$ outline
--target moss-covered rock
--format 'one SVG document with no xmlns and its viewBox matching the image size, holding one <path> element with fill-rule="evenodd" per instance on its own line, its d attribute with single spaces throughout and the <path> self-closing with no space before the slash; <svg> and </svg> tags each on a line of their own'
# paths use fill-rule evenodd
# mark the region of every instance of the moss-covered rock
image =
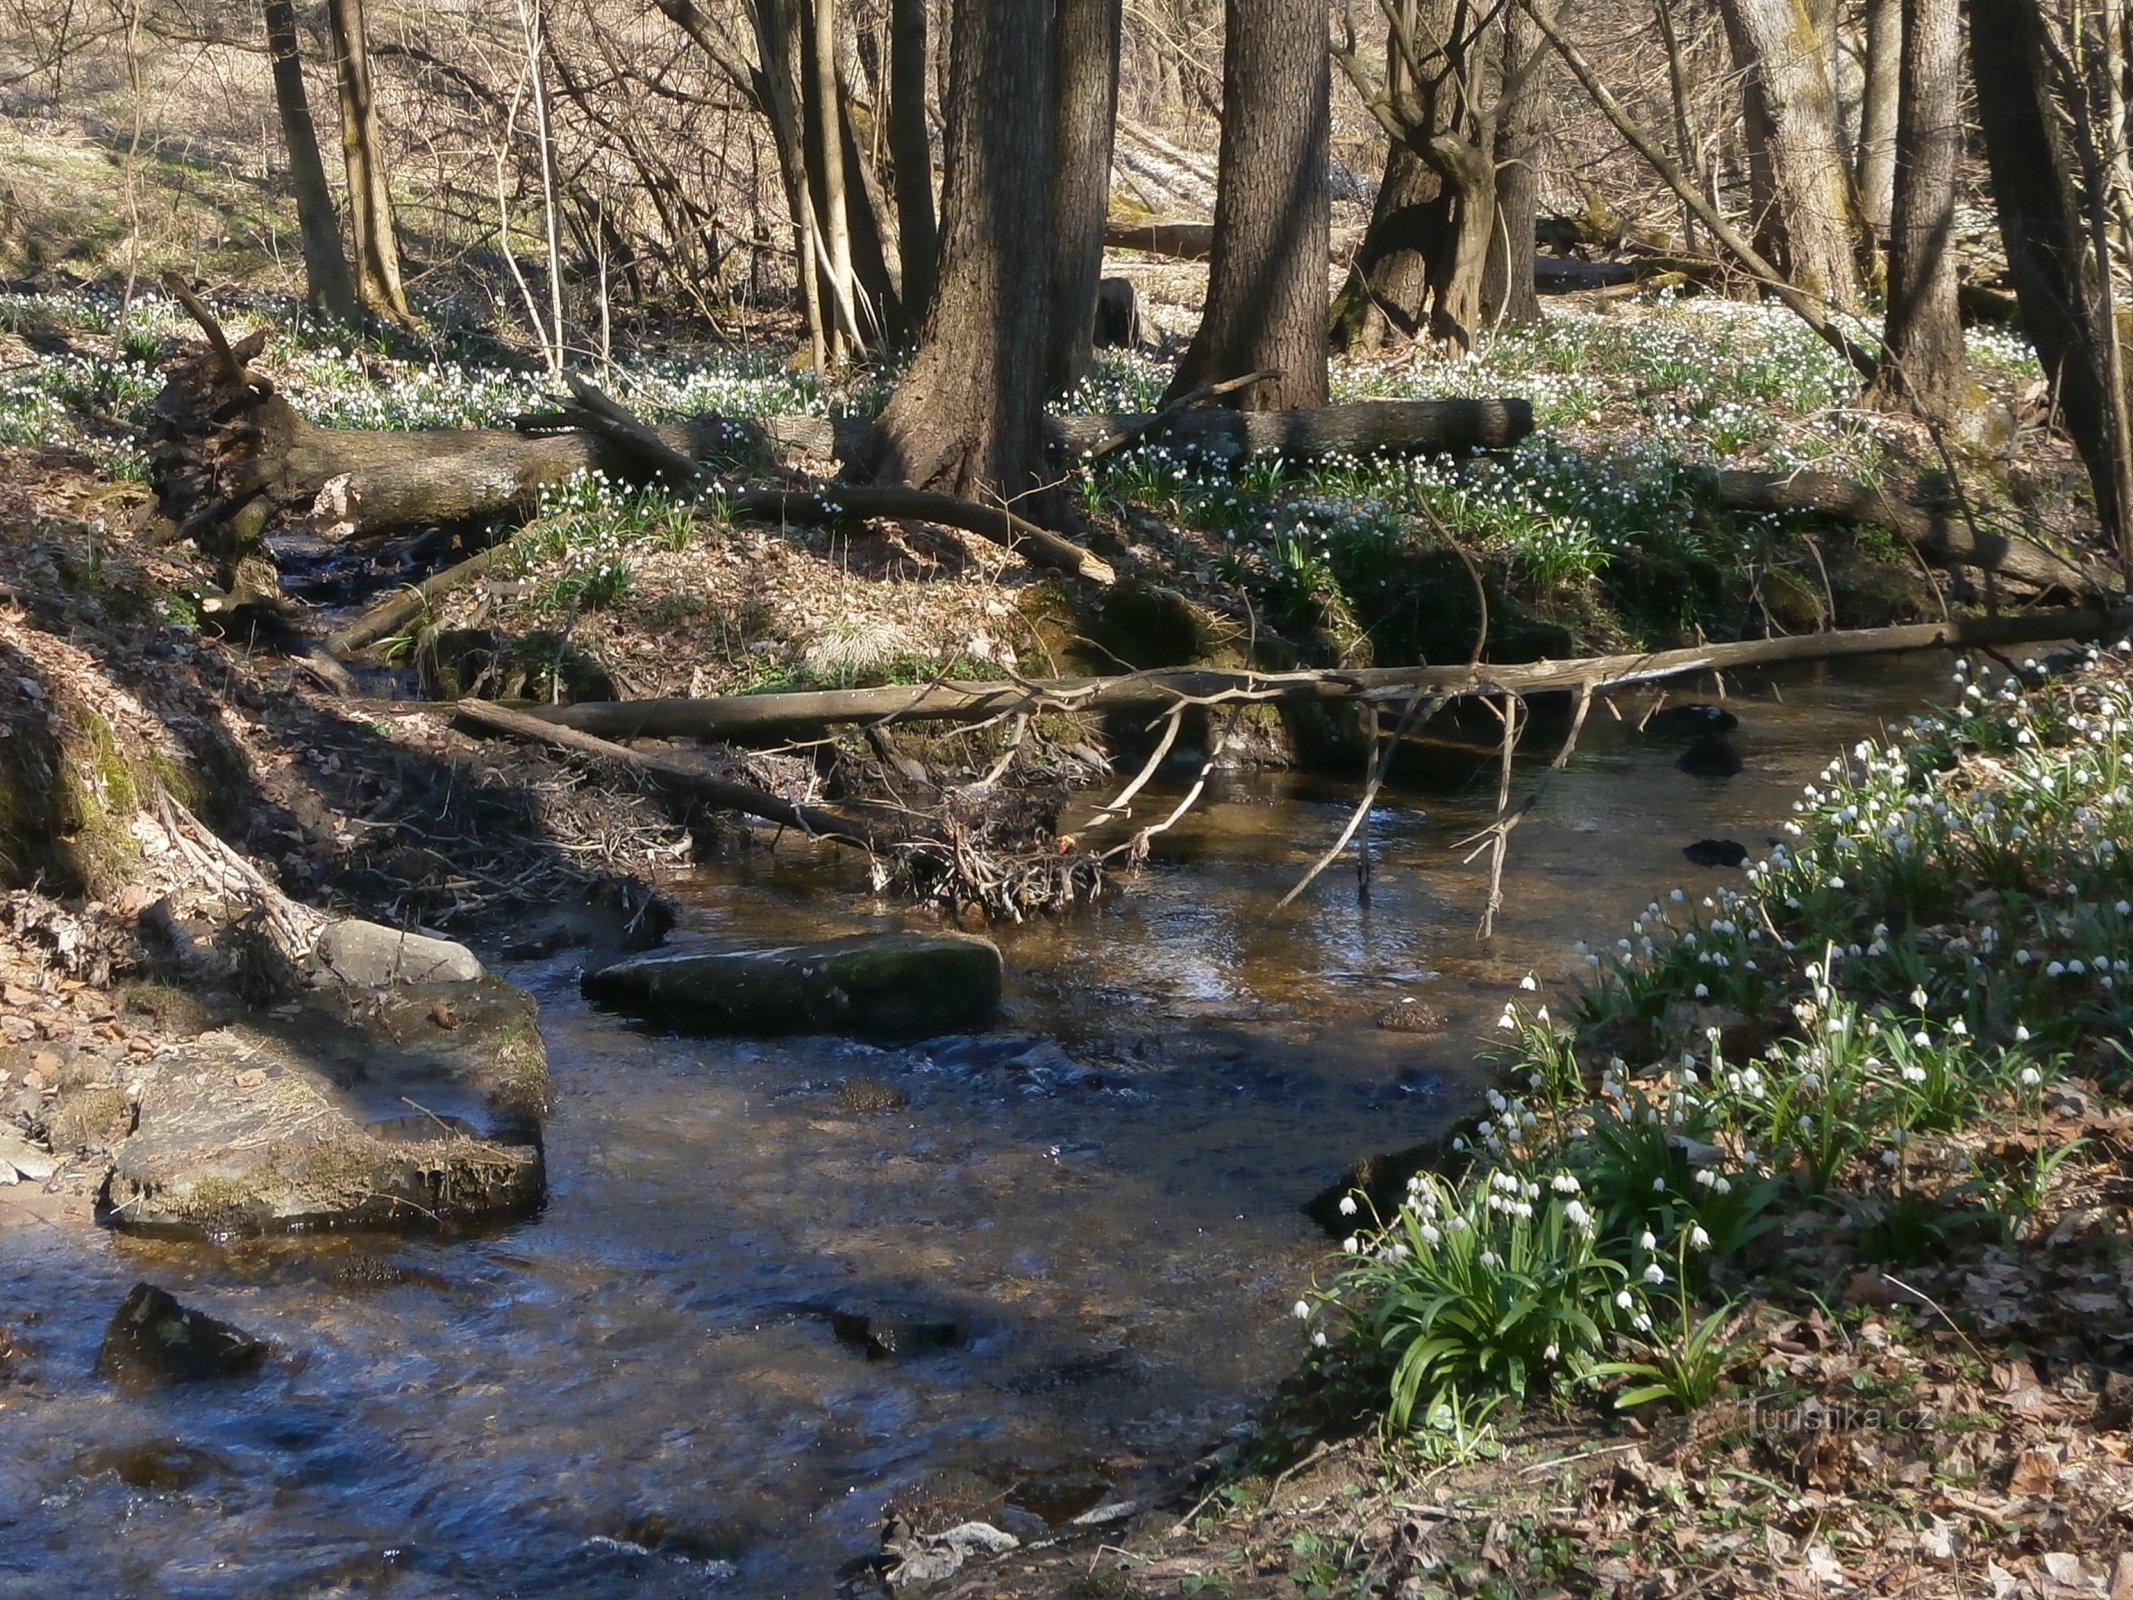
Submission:
<svg viewBox="0 0 2133 1600">
<path fill-rule="evenodd" d="M 997 1009 L 1003 966 L 998 949 L 987 940 L 961 935 L 862 935 L 811 945 L 646 955 L 585 975 L 583 991 L 596 1002 L 690 1028 L 718 1032 L 846 1031 L 878 1037 L 924 1037 L 983 1022 Z"/>
</svg>

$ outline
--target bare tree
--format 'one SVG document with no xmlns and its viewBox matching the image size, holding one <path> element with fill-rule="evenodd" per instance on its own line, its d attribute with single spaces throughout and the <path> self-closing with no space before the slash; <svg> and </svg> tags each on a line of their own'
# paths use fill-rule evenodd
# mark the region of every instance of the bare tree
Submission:
<svg viewBox="0 0 2133 1600">
<path fill-rule="evenodd" d="M 265 0 L 265 20 L 279 117 L 290 169 L 306 276 L 306 297 L 313 309 L 341 322 L 353 322 L 361 312 L 343 246 L 305 89 L 293 0 Z"/>
<path fill-rule="evenodd" d="M 1785 270 L 1795 288 L 1847 310 L 1860 304 L 1862 286 L 1854 254 L 1855 216 L 1849 189 L 1849 165 L 1842 157 L 1824 39 L 1805 0 L 1721 0 L 1746 99 L 1752 160 L 1760 167 L 1756 239 L 1761 252 Z"/>
<path fill-rule="evenodd" d="M 1255 410 L 1323 405 L 1329 384 L 1326 329 L 1330 208 L 1327 180 L 1330 104 L 1326 0 L 1226 0 L 1222 124 L 1209 288 L 1198 330 L 1175 371 L 1168 398 L 1258 369 L 1279 369 L 1280 377 L 1239 391 L 1238 404 Z"/>
<path fill-rule="evenodd" d="M 913 363 L 878 421 L 875 434 L 876 475 L 883 480 L 1012 500 L 1038 487 L 1043 390 L 1042 351 L 1051 263 L 1047 175 L 1053 113 L 1053 0 L 953 0 L 949 61 L 948 121 L 938 284 Z"/>
<path fill-rule="evenodd" d="M 1885 236 L 1892 223 L 1897 168 L 1905 23 L 1905 0 L 1866 0 L 1860 110 L 1855 179 L 1862 222 L 1878 239 Z"/>
<path fill-rule="evenodd" d="M 1966 399 L 1963 337 L 1958 309 L 1954 209 L 1963 141 L 1960 0 L 1901 0 L 1901 93 L 1897 127 L 1885 345 L 1888 358 L 1876 389 L 1930 417 L 1953 418 Z"/>
<path fill-rule="evenodd" d="M 2088 114 L 2082 85 L 2063 82 L 2055 69 L 2046 18 L 2038 0 L 1971 0 L 1971 62 L 1999 226 L 2026 333 L 2037 351 L 2065 424 L 2087 468 L 2102 524 L 2133 572 L 2133 453 L 2127 449 L 2126 408 L 2110 305 L 2110 283 L 2083 216 L 2078 158 L 2070 132 Z"/>
<path fill-rule="evenodd" d="M 1054 228 L 1048 328 L 1044 360 L 1046 391 L 1056 394 L 1071 387 L 1087 374 L 1093 358 L 1092 333 L 1101 266 L 1117 105 L 1121 14 L 1121 0 L 1058 0 L 1057 111 L 1051 167 L 1051 200 Z"/>
<path fill-rule="evenodd" d="M 342 144 L 358 296 L 365 308 L 407 326 L 414 322 L 404 288 L 386 158 L 375 107 L 362 0 L 329 0 L 328 13 L 333 43 L 341 112 Z"/>
</svg>

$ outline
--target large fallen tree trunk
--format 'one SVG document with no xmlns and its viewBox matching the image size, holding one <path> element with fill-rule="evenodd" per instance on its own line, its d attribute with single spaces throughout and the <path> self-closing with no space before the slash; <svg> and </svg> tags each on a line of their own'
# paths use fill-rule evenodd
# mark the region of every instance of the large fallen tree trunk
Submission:
<svg viewBox="0 0 2133 1600">
<path fill-rule="evenodd" d="M 1827 474 L 1802 471 L 1783 473 L 1740 470 L 1709 470 L 1694 479 L 1700 499 L 1720 509 L 1737 512 L 1817 515 L 1848 523 L 1890 529 L 1928 559 L 1945 566 L 1970 566 L 2004 575 L 2041 590 L 2061 589 L 2077 594 L 2105 594 L 2111 590 L 2110 572 L 2060 555 L 2019 534 L 1973 527 L 1954 507 L 1934 506 L 1870 485 Z"/>
<path fill-rule="evenodd" d="M 2133 622 L 2133 606 L 2109 610 L 2068 609 L 2020 616 L 1978 618 L 1889 628 L 1818 633 L 1673 650 L 1516 665 L 1339 669 L 1275 673 L 1213 668 L 1178 668 L 1107 677 L 969 682 L 707 698 L 581 703 L 532 712 L 540 722 L 613 739 L 694 737 L 733 742 L 790 739 L 846 722 L 942 721 L 969 724 L 1035 711 L 1165 711 L 1180 705 L 1295 704 L 1346 700 L 1396 706 L 1427 694 L 1445 697 L 1607 690 L 1702 672 L 1866 654 L 2018 643 L 2098 635 Z"/>
</svg>

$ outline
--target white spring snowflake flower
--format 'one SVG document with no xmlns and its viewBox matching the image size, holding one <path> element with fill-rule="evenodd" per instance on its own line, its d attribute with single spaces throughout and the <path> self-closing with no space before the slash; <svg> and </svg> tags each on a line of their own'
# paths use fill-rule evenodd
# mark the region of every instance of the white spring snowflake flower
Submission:
<svg viewBox="0 0 2133 1600">
<path fill-rule="evenodd" d="M 1634 1296 L 1626 1288 L 1617 1292 L 1614 1298 L 1614 1302 L 1619 1309 L 1630 1310 L 1635 1304 Z"/>
<path fill-rule="evenodd" d="M 1299 1299 L 1292 1307 L 1292 1313 L 1297 1320 L 1308 1321 L 1312 1314 L 1312 1309 L 1307 1301 Z"/>
<path fill-rule="evenodd" d="M 1359 1208 L 1355 1198 L 1352 1194 L 1343 1196 L 1339 1203 L 1338 1210 L 1344 1216 L 1353 1216 L 1357 1214 Z"/>
<path fill-rule="evenodd" d="M 2024 1068 L 2020 1075 L 2020 1082 L 2026 1087 L 2035 1087 L 2041 1083 L 2041 1074 L 2037 1068 L 2033 1066 Z"/>
<path fill-rule="evenodd" d="M 1663 1284 L 1666 1280 L 1666 1275 L 1662 1267 L 1656 1261 L 1647 1265 L 1642 1275 L 1646 1282 L 1653 1285 Z"/>
<path fill-rule="evenodd" d="M 1360 1239 L 1353 1234 L 1343 1239 L 1341 1246 L 1343 1252 L 1349 1254 L 1360 1253 Z"/>
<path fill-rule="evenodd" d="M 1638 1242 L 1639 1248 L 1645 1251 L 1650 1251 L 1656 1248 L 1657 1242 L 1654 1233 L 1647 1229 L 1641 1235 Z"/>
<path fill-rule="evenodd" d="M 1705 1250 L 1710 1248 L 1711 1244 L 1710 1236 L 1700 1223 L 1691 1227 L 1688 1239 L 1691 1248 L 1698 1250 Z"/>
</svg>

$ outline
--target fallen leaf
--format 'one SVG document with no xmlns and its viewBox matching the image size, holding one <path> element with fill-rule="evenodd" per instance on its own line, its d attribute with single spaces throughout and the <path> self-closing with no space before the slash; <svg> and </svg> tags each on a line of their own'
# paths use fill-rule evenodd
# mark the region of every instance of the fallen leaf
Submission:
<svg viewBox="0 0 2133 1600">
<path fill-rule="evenodd" d="M 266 1082 L 267 1075 L 263 1069 L 251 1068 L 237 1072 L 234 1079 L 236 1087 L 247 1090 L 257 1088 Z"/>
<path fill-rule="evenodd" d="M 2045 1570 L 2055 1582 L 2071 1586 L 2082 1582 L 2082 1566 L 2078 1556 L 2067 1552 L 2047 1552 L 2041 1558 Z"/>
<path fill-rule="evenodd" d="M 459 1025 L 459 1020 L 451 1006 L 444 1000 L 440 998 L 433 1001 L 430 1008 L 430 1017 L 436 1025 L 447 1030 L 456 1029 Z"/>
<path fill-rule="evenodd" d="M 1918 1536 L 1919 1548 L 1929 1559 L 1947 1561 L 1955 1559 L 1958 1548 L 1958 1539 L 1954 1525 L 1942 1519 L 1932 1518 Z"/>
</svg>

